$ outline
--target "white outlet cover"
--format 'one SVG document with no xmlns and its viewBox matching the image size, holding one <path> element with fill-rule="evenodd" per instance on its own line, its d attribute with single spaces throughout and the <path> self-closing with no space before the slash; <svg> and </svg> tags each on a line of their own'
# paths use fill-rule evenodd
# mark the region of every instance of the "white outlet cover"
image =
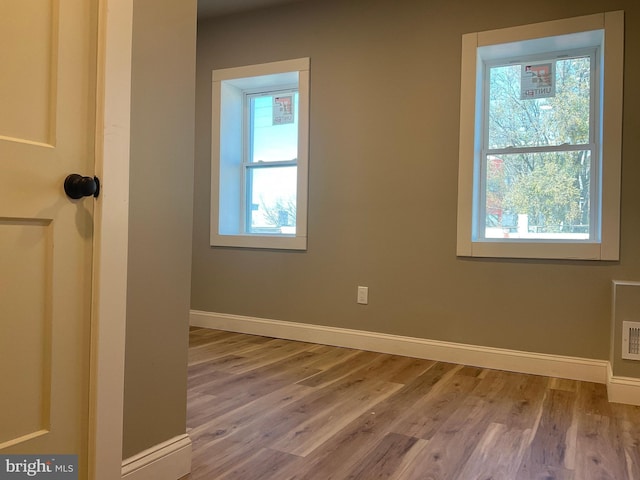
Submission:
<svg viewBox="0 0 640 480">
<path fill-rule="evenodd" d="M 357 295 L 357 303 L 360 304 L 368 304 L 368 287 L 364 286 L 358 286 Z"/>
</svg>

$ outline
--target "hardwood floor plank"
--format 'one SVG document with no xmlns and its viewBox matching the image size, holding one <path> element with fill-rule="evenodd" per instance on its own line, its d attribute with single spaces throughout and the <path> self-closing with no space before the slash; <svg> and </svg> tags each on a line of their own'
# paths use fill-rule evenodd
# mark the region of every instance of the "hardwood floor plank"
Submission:
<svg viewBox="0 0 640 480">
<path fill-rule="evenodd" d="M 566 469 L 562 467 L 556 467 L 545 465 L 532 464 L 525 460 L 514 479 L 517 480 L 583 480 L 574 475 L 574 471 Z"/>
<path fill-rule="evenodd" d="M 237 466 L 242 464 L 249 457 L 262 447 L 256 446 L 254 449 L 255 436 L 251 437 L 232 436 L 224 438 L 219 441 L 215 441 L 214 432 L 208 433 L 213 439 L 209 448 L 200 448 L 193 453 L 192 460 L 192 469 L 190 474 L 186 478 L 190 480 L 206 480 L 219 479 L 225 474 L 233 470 Z M 202 441 L 201 445 L 209 445 Z"/>
<path fill-rule="evenodd" d="M 367 411 L 340 430 L 320 448 L 308 455 L 303 470 L 295 472 L 286 471 L 288 479 L 315 479 L 319 480 L 342 479 L 348 475 L 358 460 L 358 456 L 353 455 L 354 450 L 358 452 L 360 456 L 367 455 L 387 433 L 394 431 L 393 427 L 401 416 L 406 412 L 450 371 L 457 367 L 453 364 L 435 363 L 432 367 L 379 404 L 371 411 Z"/>
<path fill-rule="evenodd" d="M 333 347 L 321 345 L 317 345 L 308 349 L 317 354 L 317 359 L 308 366 L 324 371 L 344 362 L 351 363 L 354 357 L 356 357 L 361 351 L 352 349 L 337 347 Z"/>
<path fill-rule="evenodd" d="M 237 361 L 241 361 L 244 357 L 233 355 L 226 355 L 205 362 L 194 365 L 188 367 L 188 381 L 187 388 L 192 389 L 217 378 L 230 377 L 232 376 L 228 373 L 223 371 L 220 367 L 227 363 L 232 363 Z"/>
<path fill-rule="evenodd" d="M 390 382 L 405 384 L 413 380 L 432 366 L 436 362 L 430 361 L 425 361 L 419 362 L 409 357 L 395 355 L 377 354 L 377 358 L 372 362 L 355 370 L 354 374 L 367 376 Z"/>
<path fill-rule="evenodd" d="M 640 479 L 640 406 L 633 406 L 617 404 L 612 404 L 614 415 L 622 432 L 623 443 L 627 470 L 627 474 L 630 479 Z"/>
<path fill-rule="evenodd" d="M 477 378 L 486 370 L 478 367 L 464 366 L 458 371 L 457 375 L 458 375 L 473 377 Z"/>
<path fill-rule="evenodd" d="M 233 375 L 223 371 L 214 376 L 214 380 L 203 382 L 193 387 L 194 391 L 217 393 L 221 398 L 236 398 L 240 395 L 248 395 L 253 396 L 262 395 L 265 389 L 269 391 L 278 388 L 282 383 L 297 382 L 317 373 L 318 371 L 307 366 L 313 354 L 309 352 L 301 352 L 279 361 L 255 368 L 245 373 Z M 251 384 L 251 390 L 247 389 L 247 384 Z"/>
<path fill-rule="evenodd" d="M 219 464 L 211 474 L 221 475 L 240 461 L 244 457 L 236 455 L 236 452 L 252 452 L 258 449 L 278 446 L 278 442 L 290 445 L 287 434 L 293 432 L 294 435 L 304 437 L 304 422 L 323 405 L 326 405 L 328 399 L 343 394 L 350 395 L 352 390 L 366 390 L 377 381 L 369 379 L 363 379 L 359 381 L 348 380 L 309 394 L 294 402 L 277 409 L 265 413 L 242 429 L 238 429 L 229 435 L 220 436 L 207 443 L 208 451 L 214 452 L 213 460 Z M 196 446 L 199 455 L 204 452 L 203 446 L 200 444 Z M 387 384 L 396 390 L 400 386 L 393 384 Z M 332 427 L 337 429 L 342 424 L 337 424 Z M 300 385 L 299 388 L 309 388 Z"/>
<path fill-rule="evenodd" d="M 191 329 L 189 336 L 189 347 L 191 348 L 210 343 L 228 340 L 243 338 L 242 334 L 238 334 L 217 330 L 203 329 Z"/>
<path fill-rule="evenodd" d="M 479 443 L 490 423 L 491 415 L 484 412 L 491 412 L 493 406 L 488 399 L 469 395 L 459 406 L 455 415 L 451 415 L 434 434 L 429 441 L 423 455 L 416 459 L 414 468 L 406 470 L 399 478 L 406 479 L 431 478 L 457 480 L 465 465 L 469 457 Z"/>
<path fill-rule="evenodd" d="M 601 385 L 583 382 L 578 387 L 578 415 L 577 450 L 581 452 L 580 459 L 575 465 L 576 477 L 585 480 L 599 479 L 634 480 L 628 476 L 624 443 L 624 432 L 615 413 L 613 405 L 608 402 L 606 389 Z"/>
<path fill-rule="evenodd" d="M 508 374 L 501 390 L 496 398 L 497 405 L 495 412 L 494 420 L 499 423 L 503 423 L 510 427 L 521 430 L 531 430 L 532 426 L 537 422 L 548 385 L 548 378 L 534 375 L 518 375 Z"/>
<path fill-rule="evenodd" d="M 296 461 L 300 458 L 286 453 L 266 448 L 260 449 L 241 463 L 226 473 L 219 477 L 222 480 L 256 480 L 277 479 L 281 470 L 286 466 Z"/>
<path fill-rule="evenodd" d="M 524 459 L 518 473 L 518 478 L 538 478 L 537 473 L 541 471 L 555 479 L 573 478 L 572 472 L 565 469 L 565 465 L 568 442 L 568 435 L 572 421 L 572 416 L 576 403 L 576 393 L 559 390 L 548 390 L 543 404 L 542 414 L 536 429 L 528 454 Z M 568 460 L 573 464 L 573 458 Z"/>
<path fill-rule="evenodd" d="M 418 460 L 428 454 L 428 450 L 429 440 L 425 440 L 417 438 L 415 443 L 411 449 L 403 456 L 402 460 L 398 465 L 396 470 L 392 475 L 388 477 L 391 480 L 399 480 L 403 478 L 420 478 L 423 480 L 423 477 L 420 477 L 420 472 L 415 471 L 419 468 L 419 464 Z"/>
<path fill-rule="evenodd" d="M 464 466 L 458 475 L 459 479 L 477 479 L 512 480 L 516 477 L 518 469 L 530 440 L 530 431 L 511 428 L 504 424 L 492 423 L 488 427 Z"/>
<path fill-rule="evenodd" d="M 250 338 L 248 339 L 241 336 L 226 340 L 220 340 L 213 342 L 208 342 L 197 347 L 189 348 L 188 361 L 188 366 L 196 365 L 200 363 L 211 361 L 213 359 L 225 356 L 230 354 L 239 355 L 259 349 L 262 344 L 267 343 L 273 340 L 262 337 Z"/>
<path fill-rule="evenodd" d="M 559 390 L 563 390 L 573 392 L 577 392 L 577 386 L 579 382 L 575 380 L 564 379 L 558 378 L 549 378 L 549 388 Z"/>
<path fill-rule="evenodd" d="M 354 480 L 366 480 L 387 479 L 392 477 L 403 463 L 405 457 L 417 443 L 418 439 L 395 433 L 390 433 L 385 435 L 375 448 L 358 463 L 345 479 Z"/>
<path fill-rule="evenodd" d="M 284 434 L 280 439 L 273 444 L 272 448 L 301 456 L 307 456 L 354 419 L 369 412 L 373 406 L 386 399 L 400 388 L 399 384 L 364 378 L 360 384 L 353 382 L 354 387 L 348 394 L 345 390 L 328 388 L 317 391 L 318 395 L 326 389 L 326 394 L 315 399 L 313 404 L 301 405 L 302 401 L 292 404 L 290 408 L 295 408 L 298 412 L 304 409 L 305 415 L 297 426 Z M 327 396 L 337 399 L 327 403 Z M 350 386 L 351 381 L 345 384 Z"/>
<path fill-rule="evenodd" d="M 364 368 L 378 359 L 380 354 L 372 352 L 360 351 L 350 358 L 349 362 L 341 362 L 333 365 L 329 368 L 321 372 L 302 381 L 301 384 L 311 387 L 317 387 L 334 382 L 354 373 L 354 370 Z"/>
<path fill-rule="evenodd" d="M 308 349 L 308 344 L 294 342 L 278 341 L 279 342 L 262 345 L 261 348 L 254 350 L 252 355 L 248 356 L 241 356 L 237 361 L 225 363 L 219 367 L 221 370 L 230 373 L 243 374 L 255 369 L 268 366 L 290 358 L 296 356 L 297 361 L 308 360 L 313 360 L 317 358 L 317 354 Z M 310 362 L 305 361 L 305 364 Z"/>
<path fill-rule="evenodd" d="M 577 389 L 578 395 L 578 409 L 583 413 L 589 415 L 594 414 L 598 415 L 613 416 L 613 407 L 608 401 L 608 397 L 606 387 L 605 385 L 588 382 L 580 382 Z"/>
<path fill-rule="evenodd" d="M 460 405 L 479 383 L 479 379 L 466 375 L 451 375 L 438 383 L 430 392 L 419 399 L 411 410 L 401 415 L 400 420 L 394 427 L 394 431 L 410 436 L 427 440 L 431 438 L 435 433 L 450 416 L 456 414 Z"/>
<path fill-rule="evenodd" d="M 215 372 L 213 379 L 192 387 L 191 392 L 210 394 L 215 392 L 216 400 L 215 404 L 210 405 L 206 412 L 197 412 L 198 422 L 209 426 L 211 420 L 221 416 L 243 405 L 249 404 L 272 393 L 277 392 L 317 372 L 317 370 L 308 368 L 305 363 L 311 360 L 306 351 L 278 362 L 262 367 L 241 375 L 234 375 L 224 372 Z"/>
<path fill-rule="evenodd" d="M 398 370 L 392 375 L 388 376 L 388 381 L 395 383 L 406 384 L 413 380 L 433 366 L 436 362 L 432 360 L 419 359 L 408 357 L 404 357 L 409 360 L 403 368 Z"/>
<path fill-rule="evenodd" d="M 583 480 L 634 480 L 629 478 L 625 463 L 626 461 L 622 439 L 615 424 L 616 420 L 607 416 L 592 414 L 590 415 L 581 415 L 578 432 L 577 448 L 581 453 L 580 460 L 575 465 L 576 478 Z"/>
<path fill-rule="evenodd" d="M 251 428 L 258 422 L 265 417 L 265 412 L 283 410 L 288 405 L 303 398 L 310 392 L 309 387 L 293 384 L 287 384 L 280 389 L 260 397 L 252 401 L 240 404 L 236 404 L 236 408 L 227 408 L 225 413 L 212 415 L 210 410 L 206 410 L 200 414 L 202 420 L 191 428 L 189 433 L 194 443 L 193 448 L 194 452 L 201 448 L 211 447 L 214 442 L 247 428 Z M 207 434 L 212 431 L 216 432 L 215 437 Z"/>
<path fill-rule="evenodd" d="M 214 395 L 204 394 L 197 392 L 192 392 L 187 397 L 187 409 L 190 413 L 187 418 L 187 428 L 191 429 L 196 426 L 201 425 L 206 421 L 207 415 L 211 407 L 215 405 L 218 400 Z"/>
</svg>

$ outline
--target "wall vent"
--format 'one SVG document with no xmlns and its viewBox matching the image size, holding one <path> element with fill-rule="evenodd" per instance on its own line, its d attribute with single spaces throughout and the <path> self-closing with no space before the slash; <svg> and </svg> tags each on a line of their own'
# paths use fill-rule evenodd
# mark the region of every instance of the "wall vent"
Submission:
<svg viewBox="0 0 640 480">
<path fill-rule="evenodd" d="M 622 359 L 640 360 L 640 322 L 623 321 Z"/>
</svg>

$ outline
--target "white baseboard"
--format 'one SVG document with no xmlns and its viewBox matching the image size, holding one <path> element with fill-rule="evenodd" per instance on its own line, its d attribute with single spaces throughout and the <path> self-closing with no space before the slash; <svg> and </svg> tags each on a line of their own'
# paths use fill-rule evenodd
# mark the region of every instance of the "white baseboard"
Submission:
<svg viewBox="0 0 640 480">
<path fill-rule="evenodd" d="M 258 335 L 373 351 L 500 370 L 600 383 L 605 384 L 610 377 L 608 373 L 609 361 L 527 352 L 489 347 L 477 346 L 371 332 L 249 317 L 192 310 L 190 314 L 190 325 L 196 326 Z"/>
<path fill-rule="evenodd" d="M 640 406 L 640 379 L 627 377 L 618 377 L 614 376 L 611 368 L 609 365 L 608 372 L 607 388 L 608 398 L 610 402 L 627 404 Z"/>
<path fill-rule="evenodd" d="M 192 447 L 191 440 L 187 434 L 183 434 L 155 446 L 127 459 L 123 460 L 122 465 L 122 479 L 131 480 L 177 480 L 188 474 L 191 469 L 191 459 Z"/>
</svg>

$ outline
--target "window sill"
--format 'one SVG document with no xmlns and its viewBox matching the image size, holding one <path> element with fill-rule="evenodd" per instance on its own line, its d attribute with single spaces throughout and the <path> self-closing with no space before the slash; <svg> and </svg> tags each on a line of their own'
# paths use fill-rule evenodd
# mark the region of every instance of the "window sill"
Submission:
<svg viewBox="0 0 640 480">
<path fill-rule="evenodd" d="M 480 242 L 471 242 L 462 248 L 458 247 L 457 256 L 489 258 L 547 259 L 580 260 L 604 260 L 612 261 L 619 260 L 618 249 L 608 250 L 603 243 L 544 242 L 511 242 L 484 241 Z"/>
<path fill-rule="evenodd" d="M 307 236 L 257 235 L 226 235 L 212 234 L 211 239 L 211 246 L 222 247 L 234 247 L 247 248 L 270 249 L 295 250 L 307 250 Z"/>
</svg>

